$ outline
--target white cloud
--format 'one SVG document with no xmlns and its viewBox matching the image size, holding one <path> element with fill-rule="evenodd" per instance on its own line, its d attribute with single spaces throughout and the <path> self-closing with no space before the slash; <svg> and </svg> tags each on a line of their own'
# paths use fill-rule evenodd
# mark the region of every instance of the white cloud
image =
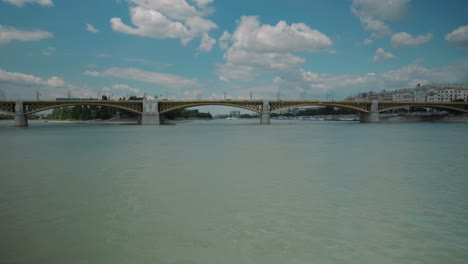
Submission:
<svg viewBox="0 0 468 264">
<path fill-rule="evenodd" d="M 95 33 L 96 33 L 100 31 L 94 27 L 94 26 L 90 24 L 86 24 L 86 30 L 90 32 Z"/>
<path fill-rule="evenodd" d="M 216 44 L 216 40 L 208 35 L 207 33 L 203 33 L 200 46 L 199 49 L 199 51 L 203 52 L 207 52 L 211 51 L 212 47 Z"/>
<path fill-rule="evenodd" d="M 49 38 L 53 37 L 53 34 L 49 32 L 45 31 L 40 31 L 38 30 L 34 31 L 20 30 L 13 27 L 8 27 L 0 25 L 0 45 L 3 44 L 7 44 L 11 42 L 12 41 L 24 41 L 22 42 L 37 41 L 43 39 Z"/>
<path fill-rule="evenodd" d="M 25 73 L 11 72 L 1 69 L 0 70 L 0 84 L 2 88 L 8 95 L 10 99 L 33 99 L 36 95 L 36 90 L 40 91 L 41 99 L 50 99 L 60 97 L 66 97 L 68 92 L 71 91 L 73 97 L 89 97 L 97 95 L 90 87 L 79 87 L 66 83 L 61 77 L 55 76 L 48 78 L 44 78 Z"/>
<path fill-rule="evenodd" d="M 116 84 L 112 85 L 112 87 L 113 90 L 127 91 L 132 93 L 133 94 L 138 94 L 140 93 L 140 89 L 130 87 L 129 85 L 123 84 Z"/>
<path fill-rule="evenodd" d="M 231 38 L 231 34 L 228 32 L 226 31 L 225 30 L 221 36 L 218 41 L 219 41 L 219 45 L 222 50 L 227 50 L 229 47 L 229 41 Z"/>
<path fill-rule="evenodd" d="M 401 32 L 393 35 L 391 39 L 391 43 L 393 47 L 407 47 L 418 46 L 423 44 L 429 41 L 433 38 L 433 35 L 430 33 L 423 35 L 422 35 L 415 37 L 405 32 Z"/>
<path fill-rule="evenodd" d="M 33 75 L 15 72 L 10 72 L 0 69 L 0 82 L 15 83 L 15 84 L 24 85 L 48 86 L 51 87 L 62 87 L 66 85 L 63 79 L 59 77 L 54 76 L 46 80 L 39 77 Z"/>
<path fill-rule="evenodd" d="M 40 78 L 29 74 L 20 73 L 16 72 L 9 72 L 2 69 L 0 69 L 0 81 L 3 82 L 8 82 L 15 83 L 23 85 L 42 85 L 44 81 Z"/>
<path fill-rule="evenodd" d="M 155 72 L 151 72 L 145 71 L 135 68 L 110 68 L 102 72 L 92 71 L 87 71 L 83 72 L 84 75 L 93 76 L 97 77 L 97 76 L 117 78 L 124 79 L 133 80 L 143 82 L 156 84 L 176 88 L 197 86 L 197 81 L 193 79 L 188 79 L 177 75 Z"/>
<path fill-rule="evenodd" d="M 189 17 L 196 16 L 200 14 L 195 7 L 191 5 L 185 0 L 128 0 L 138 6 L 142 7 L 143 9 L 150 10 L 157 10 L 164 14 L 168 17 L 175 20 L 183 20 Z"/>
<path fill-rule="evenodd" d="M 376 53 L 373 59 L 373 62 L 376 63 L 382 62 L 391 59 L 393 59 L 395 56 L 389 52 L 387 52 L 383 49 L 382 48 L 378 48 L 376 51 Z"/>
<path fill-rule="evenodd" d="M 375 40 L 369 39 L 365 39 L 363 42 L 364 45 L 371 45 L 374 41 Z"/>
<path fill-rule="evenodd" d="M 52 56 L 53 54 L 56 50 L 57 49 L 53 47 L 49 47 L 45 49 L 41 52 L 44 56 Z"/>
<path fill-rule="evenodd" d="M 204 14 L 191 5 L 185 0 L 159 0 L 155 1 L 143 0 L 130 0 L 135 6 L 130 9 L 130 15 L 133 26 L 129 26 L 122 22 L 120 18 L 115 17 L 110 20 L 113 30 L 123 33 L 128 34 L 159 39 L 180 39 L 181 43 L 185 45 L 196 37 L 201 37 L 201 42 L 199 51 L 210 51 L 213 40 L 208 34 L 212 29 L 218 28 L 214 22 L 203 18 Z M 197 6 L 205 8 L 211 1 L 196 1 Z"/>
<path fill-rule="evenodd" d="M 284 21 L 280 21 L 274 27 L 266 24 L 260 25 L 257 17 L 249 16 L 243 16 L 240 21 L 236 30 L 230 38 L 233 43 L 232 47 L 236 49 L 244 49 L 259 52 L 297 52 L 301 51 L 308 52 L 312 52 L 323 51 L 333 44 L 330 38 L 317 30 L 311 28 L 305 24 L 301 23 L 294 23 L 289 25 Z"/>
<path fill-rule="evenodd" d="M 462 26 L 454 30 L 446 35 L 445 36 L 446 41 L 456 46 L 463 48 L 468 49 L 468 25 L 464 26 Z"/>
<path fill-rule="evenodd" d="M 391 30 L 384 22 L 377 20 L 374 19 L 370 17 L 361 17 L 360 20 L 362 25 L 366 31 L 373 32 L 372 37 L 375 38 L 381 38 L 385 36 L 390 35 L 392 31 Z"/>
<path fill-rule="evenodd" d="M 53 1 L 51 0 L 4 0 L 2 1 L 20 7 L 21 7 L 29 3 L 35 3 L 44 6 L 53 6 Z"/>
<path fill-rule="evenodd" d="M 192 0 L 196 2 L 197 6 L 202 7 L 203 7 L 215 1 L 213 0 Z"/>
<path fill-rule="evenodd" d="M 325 91 L 332 90 L 343 97 L 347 96 L 351 93 L 356 93 L 360 91 L 373 91 L 390 90 L 408 87 L 413 87 L 417 83 L 451 83 L 455 82 L 462 83 L 468 81 L 468 77 L 465 72 L 468 72 L 468 59 L 440 67 L 432 68 L 427 68 L 421 65 L 419 61 L 394 70 L 378 73 L 332 75 L 316 73 L 300 69 L 294 70 L 283 76 L 274 78 L 273 83 L 279 90 L 288 92 L 282 94 L 297 95 L 296 88 L 300 88 L 312 95 L 321 96 Z"/>
<path fill-rule="evenodd" d="M 66 85 L 64 80 L 59 77 L 55 76 L 49 78 L 46 82 L 48 86 L 53 87 L 64 87 Z"/>
<path fill-rule="evenodd" d="M 100 74 L 98 71 L 84 71 L 83 74 L 85 75 L 92 76 L 96 77 L 101 75 Z"/>
<path fill-rule="evenodd" d="M 411 0 L 353 0 L 351 7 L 351 11 L 357 16 L 358 16 L 363 27 L 367 32 L 372 32 L 371 37 L 373 39 L 377 39 L 392 34 L 392 29 L 383 21 L 394 21 L 403 18 L 406 14 L 409 8 L 409 4 Z"/>
<path fill-rule="evenodd" d="M 242 16 L 236 29 L 232 34 L 226 31 L 222 35 L 219 39 L 221 49 L 225 50 L 224 57 L 225 63 L 218 66 L 217 72 L 220 80 L 227 81 L 231 79 L 243 80 L 247 80 L 256 75 L 268 72 L 275 72 L 288 70 L 291 67 L 299 67 L 306 60 L 293 54 L 295 52 L 313 52 L 326 51 L 333 44 L 328 36 L 302 23 L 298 23 L 289 25 L 284 21 L 278 22 L 275 26 L 267 25 L 261 25 L 256 17 Z"/>
<path fill-rule="evenodd" d="M 65 86 L 65 81 L 61 78 L 56 76 L 52 76 L 54 77 L 49 78 L 46 82 L 48 86 L 53 87 L 61 87 Z"/>
<path fill-rule="evenodd" d="M 380 19 L 387 20 L 391 21 L 400 19 L 405 16 L 409 8 L 410 0 L 353 0 L 352 5 L 352 12 L 361 17 L 374 17 Z"/>
</svg>

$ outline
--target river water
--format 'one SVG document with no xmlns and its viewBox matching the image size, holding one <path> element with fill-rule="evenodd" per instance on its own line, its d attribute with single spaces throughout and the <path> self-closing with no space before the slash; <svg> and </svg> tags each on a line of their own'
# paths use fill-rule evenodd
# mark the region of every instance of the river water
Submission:
<svg viewBox="0 0 468 264">
<path fill-rule="evenodd" d="M 0 263 L 201 263 L 468 263 L 468 123 L 414 123 L 362 124 L 354 122 L 273 121 L 272 126 L 257 125 L 258 120 L 200 121 L 161 126 L 31 123 L 29 128 L 11 127 L 11 123 L 0 123 Z"/>
</svg>

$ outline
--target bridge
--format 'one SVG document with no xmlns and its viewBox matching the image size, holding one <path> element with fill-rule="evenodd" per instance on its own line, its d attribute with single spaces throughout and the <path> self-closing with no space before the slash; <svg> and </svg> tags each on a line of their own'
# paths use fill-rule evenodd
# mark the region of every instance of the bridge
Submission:
<svg viewBox="0 0 468 264">
<path fill-rule="evenodd" d="M 97 106 L 110 107 L 134 113 L 139 116 L 139 123 L 143 125 L 157 125 L 161 124 L 159 115 L 180 109 L 201 106 L 223 106 L 236 107 L 255 112 L 260 114 L 260 124 L 270 124 L 270 113 L 276 111 L 293 107 L 310 106 L 329 106 L 341 108 L 350 109 L 360 113 L 360 121 L 364 123 L 374 123 L 380 121 L 380 113 L 394 109 L 409 107 L 420 107 L 451 110 L 461 112 L 468 113 L 468 102 L 418 102 L 368 101 L 333 101 L 310 100 L 163 100 L 159 101 L 155 100 L 145 100 L 141 101 L 127 100 L 122 101 L 102 100 L 67 100 L 45 101 L 35 101 L 19 100 L 15 101 L 0 101 L 0 112 L 15 116 L 15 126 L 28 126 L 27 116 L 39 112 L 51 109 L 72 106 Z"/>
</svg>

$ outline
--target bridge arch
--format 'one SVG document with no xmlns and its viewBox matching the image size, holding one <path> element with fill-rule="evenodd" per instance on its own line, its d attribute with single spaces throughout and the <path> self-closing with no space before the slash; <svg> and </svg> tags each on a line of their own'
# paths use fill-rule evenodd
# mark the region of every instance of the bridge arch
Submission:
<svg viewBox="0 0 468 264">
<path fill-rule="evenodd" d="M 224 106 L 244 109 L 250 111 L 258 113 L 262 113 L 263 101 L 209 101 L 183 102 L 159 101 L 159 113 L 162 114 L 167 113 L 178 110 L 183 109 L 200 106 Z"/>
<path fill-rule="evenodd" d="M 276 111 L 290 108 L 294 107 L 309 106 L 324 106 L 322 107 L 330 106 L 335 107 L 352 110 L 362 113 L 368 113 L 370 112 L 369 108 L 371 104 L 363 103 L 343 104 L 331 102 L 312 101 L 312 102 L 282 103 L 275 102 L 271 102 L 272 106 L 271 112 L 272 111 Z"/>
<path fill-rule="evenodd" d="M 36 104 L 33 102 L 24 102 L 25 108 L 25 114 L 28 115 L 47 110 L 64 107 L 75 106 L 99 106 L 108 107 L 116 109 L 123 110 L 133 113 L 140 114 L 142 113 L 142 102 L 138 101 L 137 103 L 128 101 L 124 101 L 117 103 L 114 101 L 99 101 L 93 102 L 85 101 L 87 102 L 73 101 L 68 102 L 58 101 L 50 101 L 46 103 L 40 103 Z M 138 107 L 134 104 L 140 104 Z M 126 106 L 125 102 L 129 102 Z"/>
</svg>

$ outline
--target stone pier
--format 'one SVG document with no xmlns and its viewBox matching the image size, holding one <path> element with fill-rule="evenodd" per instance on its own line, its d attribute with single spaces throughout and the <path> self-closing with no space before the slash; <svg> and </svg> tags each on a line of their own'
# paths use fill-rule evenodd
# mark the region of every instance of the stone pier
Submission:
<svg viewBox="0 0 468 264">
<path fill-rule="evenodd" d="M 19 126 L 24 127 L 28 126 L 28 122 L 27 117 L 24 112 L 23 101 L 16 101 L 15 106 L 15 119 L 14 117 L 15 126 Z"/>
<path fill-rule="evenodd" d="M 270 124 L 270 108 L 269 101 L 267 100 L 263 100 L 263 105 L 262 110 L 263 110 L 261 114 L 260 120 L 260 124 Z"/>
<path fill-rule="evenodd" d="M 144 100 L 143 103 L 143 112 L 140 119 L 139 118 L 139 123 L 142 125 L 160 125 L 160 118 L 158 106 L 158 101 L 156 100 Z"/>
<path fill-rule="evenodd" d="M 377 100 L 373 100 L 370 108 L 370 112 L 368 113 L 361 113 L 360 116 L 360 122 L 363 123 L 376 123 L 380 122 L 380 114 L 378 108 L 378 102 Z"/>
</svg>

